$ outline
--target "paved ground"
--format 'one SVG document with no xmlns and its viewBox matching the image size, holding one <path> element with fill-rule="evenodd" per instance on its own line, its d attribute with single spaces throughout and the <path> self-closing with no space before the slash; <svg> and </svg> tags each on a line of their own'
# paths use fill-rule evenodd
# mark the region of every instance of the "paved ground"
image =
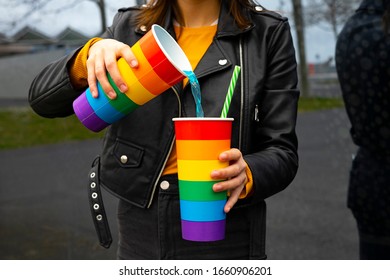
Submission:
<svg viewBox="0 0 390 280">
<path fill-rule="evenodd" d="M 114 243 L 110 249 L 103 249 L 98 245 L 90 215 L 87 201 L 86 178 L 91 160 L 100 151 L 100 141 L 94 140 L 22 149 L 0 151 L 0 259 L 115 259 L 117 236 L 115 217 L 116 199 L 105 192 L 106 207 L 111 221 Z M 348 122 L 343 109 L 300 114 L 297 128 L 300 141 L 300 169 L 295 180 L 289 188 L 268 200 L 267 252 L 270 259 L 358 259 L 356 225 L 346 205 L 346 193 L 351 155 L 355 150 L 348 135 Z"/>
<path fill-rule="evenodd" d="M 343 109 L 336 110 L 299 114 L 297 130 L 299 139 L 300 168 L 296 178 L 287 189 L 268 200 L 268 249 L 269 259 L 358 259 L 357 236 L 355 222 L 346 206 L 347 185 L 351 160 L 351 156 L 356 150 L 349 137 L 349 125 Z"/>
<path fill-rule="evenodd" d="M 87 199 L 86 179 L 91 160 L 98 152 L 100 145 L 98 141 L 85 141 L 80 142 L 0 152 L 0 215 L 0 259 L 104 259 L 115 258 L 115 246 L 109 250 L 101 249 L 96 241 L 93 225 L 90 216 Z M 114 199 L 107 195 L 108 210 L 114 209 Z M 115 219 L 111 224 L 115 227 Z"/>
</svg>

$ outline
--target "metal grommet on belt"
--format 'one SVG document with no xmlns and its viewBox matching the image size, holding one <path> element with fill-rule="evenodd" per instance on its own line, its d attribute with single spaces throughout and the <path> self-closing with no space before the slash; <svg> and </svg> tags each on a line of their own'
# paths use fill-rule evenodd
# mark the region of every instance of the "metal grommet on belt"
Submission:
<svg viewBox="0 0 390 280">
<path fill-rule="evenodd" d="M 93 171 L 90 175 L 90 178 L 94 178 L 96 175 L 95 171 L 94 173 Z"/>
<path fill-rule="evenodd" d="M 170 185 L 171 184 L 167 181 L 165 180 L 160 183 L 160 187 L 162 190 L 166 190 L 169 189 Z"/>
<path fill-rule="evenodd" d="M 94 210 L 99 210 L 100 207 L 99 204 L 94 204 L 93 206 Z"/>
</svg>

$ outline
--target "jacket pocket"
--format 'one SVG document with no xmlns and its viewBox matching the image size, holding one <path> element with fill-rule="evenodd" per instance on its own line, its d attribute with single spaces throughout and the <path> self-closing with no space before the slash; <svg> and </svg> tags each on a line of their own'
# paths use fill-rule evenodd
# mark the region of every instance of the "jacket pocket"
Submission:
<svg viewBox="0 0 390 280">
<path fill-rule="evenodd" d="M 127 142 L 118 138 L 117 137 L 113 151 L 113 155 L 115 159 L 121 167 L 128 168 L 134 168 L 140 166 L 144 155 L 144 149 L 132 143 Z"/>
</svg>

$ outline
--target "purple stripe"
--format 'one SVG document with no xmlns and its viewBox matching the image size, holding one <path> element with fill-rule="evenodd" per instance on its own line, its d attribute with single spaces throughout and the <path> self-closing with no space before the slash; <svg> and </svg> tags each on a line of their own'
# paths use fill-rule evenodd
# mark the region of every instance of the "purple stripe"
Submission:
<svg viewBox="0 0 390 280">
<path fill-rule="evenodd" d="M 225 236 L 225 226 L 226 222 L 225 220 L 208 222 L 196 222 L 181 220 L 182 230 L 182 238 L 186 240 L 195 241 L 200 241 L 202 242 L 224 240 Z"/>
<path fill-rule="evenodd" d="M 79 96 L 73 103 L 73 108 L 76 115 L 83 125 L 89 129 L 90 130 L 95 132 L 99 132 L 100 131 L 109 125 L 109 124 L 100 119 L 94 112 L 93 108 L 90 105 L 86 97 L 85 92 Z"/>
</svg>

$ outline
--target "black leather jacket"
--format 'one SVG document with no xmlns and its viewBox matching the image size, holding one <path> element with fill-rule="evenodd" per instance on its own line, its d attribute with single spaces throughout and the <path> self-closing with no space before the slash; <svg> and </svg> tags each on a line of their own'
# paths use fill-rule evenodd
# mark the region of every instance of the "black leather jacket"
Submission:
<svg viewBox="0 0 390 280">
<path fill-rule="evenodd" d="M 254 195 L 240 202 L 246 204 L 261 202 L 266 198 L 286 188 L 294 178 L 298 167 L 297 142 L 295 131 L 298 95 L 295 53 L 287 19 L 275 13 L 263 10 L 259 7 L 246 12 L 253 25 L 244 30 L 238 29 L 226 6 L 222 4 L 217 33 L 212 44 L 194 71 L 201 85 L 203 107 L 206 117 L 216 117 L 220 115 L 234 66 L 241 65 L 241 78 L 237 84 L 228 116 L 234 118 L 232 141 L 232 146 L 240 149 L 253 174 L 254 182 Z M 101 182 L 106 188 L 119 197 L 141 207 L 148 207 L 152 202 L 152 198 L 174 142 L 173 117 L 182 116 L 195 116 L 195 104 L 189 87 L 178 84 L 109 127 L 105 136 L 101 160 Z M 39 114 L 45 117 L 62 117 L 73 114 L 72 102 L 81 92 L 73 89 L 68 76 L 67 66 L 74 53 L 49 65 L 36 77 L 31 86 L 29 100 L 32 108 Z M 128 8 L 119 10 L 111 27 L 104 33 L 103 37 L 114 38 L 131 46 L 146 33 L 135 28 L 130 21 L 139 8 Z M 164 27 L 174 36 L 171 16 L 168 16 Z M 123 154 L 129 159 L 123 164 L 120 159 Z"/>
</svg>

